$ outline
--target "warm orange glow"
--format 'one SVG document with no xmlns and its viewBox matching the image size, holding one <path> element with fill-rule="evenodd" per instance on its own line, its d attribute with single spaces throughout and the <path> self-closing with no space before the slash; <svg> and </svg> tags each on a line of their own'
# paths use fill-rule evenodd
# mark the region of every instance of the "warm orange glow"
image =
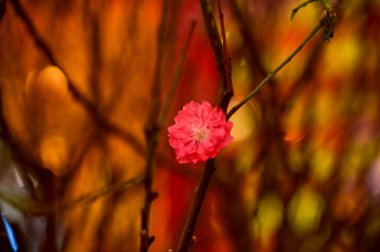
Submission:
<svg viewBox="0 0 380 252">
<path fill-rule="evenodd" d="M 62 99 L 66 96 L 67 92 L 67 79 L 63 73 L 58 67 L 54 66 L 49 66 L 42 69 L 38 74 L 36 78 L 36 84 L 40 93 L 46 100 L 51 101 L 58 101 Z"/>
<path fill-rule="evenodd" d="M 41 144 L 40 151 L 40 156 L 44 167 L 48 168 L 58 176 L 62 175 L 66 172 L 65 167 L 67 165 L 69 152 L 68 154 L 67 144 L 66 140 L 61 136 L 57 135 L 51 135 L 53 136 L 48 136 L 44 138 Z"/>
<path fill-rule="evenodd" d="M 291 143 L 295 143 L 299 142 L 305 137 L 306 133 L 307 132 L 300 131 L 296 131 L 296 130 L 294 131 L 290 131 L 285 134 L 284 139 L 287 142 Z"/>
<path fill-rule="evenodd" d="M 151 162 L 153 198 L 149 216 L 149 235 L 156 238 L 147 252 L 166 252 L 170 249 L 176 249 L 204 163 L 179 164 L 168 142 L 168 126 L 175 124 L 175 117 L 184 104 L 208 102 L 214 107 L 218 104 L 220 88 L 225 76 L 218 71 L 226 70 L 231 62 L 231 78 L 225 82 L 233 84 L 234 95 L 228 105 L 229 109 L 240 102 L 283 62 L 285 67 L 229 119 L 233 123 L 231 143 L 218 153 L 215 162 L 216 171 L 210 182 L 195 230 L 196 241 L 189 252 L 245 252 L 376 251 L 380 234 L 380 174 L 376 160 L 380 155 L 380 87 L 379 80 L 380 52 L 380 5 L 378 0 L 332 1 L 338 22 L 330 43 L 323 41 L 328 31 L 334 24 L 332 19 L 324 19 L 324 25 L 290 61 L 283 61 L 297 49 L 323 15 L 334 14 L 325 11 L 324 1 L 313 1 L 299 10 L 293 20 L 289 20 L 292 9 L 306 0 L 221 0 L 227 43 L 227 55 L 217 55 L 216 40 L 210 42 L 199 0 L 150 0 L 70 1 L 0 0 L 0 200 L 1 210 L 17 230 L 21 251 L 67 252 L 140 252 L 142 228 L 142 215 L 148 181 L 143 179 Z M 193 119 L 186 117 L 185 122 L 200 140 L 212 134 L 200 123 L 198 132 L 194 131 Z M 210 2 L 220 37 L 220 19 L 216 0 L 205 0 Z M 175 148 L 197 154 L 184 140 Z M 158 118 L 162 112 L 161 104 L 169 104 L 166 118 Z M 189 33 L 192 21 L 196 23 L 190 40 Z M 209 112 L 193 111 L 209 119 Z M 221 131 L 213 129 L 213 134 L 221 137 Z M 173 83 L 178 86 L 171 96 Z M 183 53 L 187 40 L 189 49 Z M 178 134 L 187 129 L 179 127 Z M 204 146 L 198 152 L 206 153 Z"/>
</svg>

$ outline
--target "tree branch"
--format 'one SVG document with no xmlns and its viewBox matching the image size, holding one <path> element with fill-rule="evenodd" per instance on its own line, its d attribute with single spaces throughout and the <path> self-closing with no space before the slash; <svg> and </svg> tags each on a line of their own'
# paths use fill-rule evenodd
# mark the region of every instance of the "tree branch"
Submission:
<svg viewBox="0 0 380 252">
<path fill-rule="evenodd" d="M 154 241 L 155 237 L 150 235 L 149 230 L 150 214 L 152 202 L 159 195 L 153 191 L 154 161 L 160 128 L 159 121 L 159 116 L 161 108 L 161 92 L 162 74 L 165 52 L 165 41 L 167 33 L 167 23 L 169 8 L 169 0 L 164 0 L 162 10 L 160 22 L 157 35 L 157 46 L 155 67 L 153 80 L 153 84 L 151 90 L 151 94 L 152 102 L 149 110 L 148 119 L 145 125 L 145 133 L 147 145 L 145 174 L 144 181 L 145 194 L 144 203 L 141 213 L 141 237 L 140 252 L 147 252 L 152 242 Z"/>
<path fill-rule="evenodd" d="M 4 192 L 0 190 L 0 198 L 18 209 L 23 212 L 34 215 L 44 215 L 54 213 L 57 209 L 64 211 L 72 208 L 77 206 L 81 204 L 86 204 L 91 203 L 101 198 L 114 193 L 122 192 L 140 185 L 143 183 L 143 177 L 137 177 L 103 188 L 99 189 L 87 194 L 85 194 L 73 200 L 65 202 L 59 204 L 48 202 L 40 202 L 26 198 L 21 197 Z"/>
<path fill-rule="evenodd" d="M 292 10 L 291 14 L 290 19 L 293 20 L 296 14 L 300 9 L 305 7 L 309 4 L 313 2 L 320 1 L 318 0 L 308 0 L 300 4 Z"/>
<path fill-rule="evenodd" d="M 187 218 L 180 240 L 177 247 L 176 252 L 187 252 L 190 246 L 193 236 L 195 228 L 206 194 L 210 181 L 216 170 L 214 163 L 215 163 L 215 158 L 207 160 L 199 181 L 194 191 L 191 206 Z"/>
<path fill-rule="evenodd" d="M 293 59 L 295 55 L 297 55 L 310 40 L 324 25 L 329 17 L 325 14 L 319 21 L 318 23 L 304 40 L 292 53 L 271 72 L 267 75 L 265 79 L 260 83 L 258 85 L 255 89 L 248 94 L 246 98 L 245 98 L 228 111 L 227 115 L 227 119 L 228 119 L 241 107 L 246 103 L 253 97 L 259 93 L 263 87 L 286 65 Z"/>
<path fill-rule="evenodd" d="M 221 83 L 219 97 L 218 106 L 222 108 L 224 112 L 226 111 L 230 100 L 233 95 L 233 91 L 230 79 L 231 79 L 231 75 L 228 72 L 228 61 L 226 55 L 224 55 L 224 51 L 222 41 L 221 41 L 214 17 L 212 12 L 212 8 L 210 0 L 200 0 L 201 8 L 205 26 L 206 26 L 207 32 L 214 54 L 218 71 L 221 78 Z"/>
<path fill-rule="evenodd" d="M 225 113 L 233 93 L 231 75 L 231 68 L 227 55 L 227 50 L 226 39 L 223 20 L 223 15 L 219 1 L 218 5 L 220 14 L 220 19 L 222 34 L 222 36 L 224 43 L 221 42 L 212 12 L 211 4 L 209 0 L 200 0 L 202 11 L 202 13 L 210 42 L 213 49 L 214 55 L 219 73 L 221 77 L 221 82 L 218 105 Z M 197 186 L 195 188 L 189 212 L 177 247 L 176 252 L 187 252 L 192 243 L 196 224 L 208 189 L 209 184 L 216 170 L 214 158 L 206 160 L 206 162 Z"/>
<path fill-rule="evenodd" d="M 118 126 L 107 120 L 105 116 L 99 113 L 98 109 L 87 99 L 84 97 L 76 87 L 76 86 L 64 69 L 59 64 L 49 47 L 46 41 L 40 36 L 31 19 L 26 12 L 19 2 L 19 0 L 12 0 L 10 1 L 13 6 L 15 11 L 19 16 L 22 20 L 34 41 L 36 45 L 42 52 L 46 56 L 50 63 L 59 67 L 68 80 L 68 88 L 72 95 L 83 107 L 92 117 L 96 124 L 103 129 L 118 136 L 129 144 L 134 147 L 134 148 L 138 154 L 143 155 L 144 153 L 144 146 L 135 136 L 128 132 L 124 130 L 119 128 Z"/>
</svg>

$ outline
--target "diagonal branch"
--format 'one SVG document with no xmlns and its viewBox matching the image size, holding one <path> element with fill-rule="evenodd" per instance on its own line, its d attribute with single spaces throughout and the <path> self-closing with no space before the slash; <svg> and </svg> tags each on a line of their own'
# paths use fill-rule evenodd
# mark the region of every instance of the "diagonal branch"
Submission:
<svg viewBox="0 0 380 252">
<path fill-rule="evenodd" d="M 42 38 L 33 24 L 31 19 L 19 2 L 19 0 L 12 0 L 10 1 L 13 6 L 15 11 L 19 16 L 22 20 L 35 43 L 38 48 L 40 49 L 50 62 L 50 63 L 59 67 L 68 80 L 68 88 L 72 95 L 83 107 L 91 116 L 97 125 L 101 128 L 113 134 L 117 135 L 132 146 L 133 146 L 138 154 L 143 155 L 144 153 L 144 146 L 135 136 L 128 132 L 122 129 L 118 126 L 108 120 L 104 115 L 100 114 L 96 106 L 87 99 L 85 97 L 76 87 L 76 86 L 64 69 L 59 64 L 49 47 L 47 42 Z"/>
<path fill-rule="evenodd" d="M 135 187 L 140 186 L 143 182 L 143 177 L 137 177 L 103 188 L 99 189 L 87 194 L 85 194 L 73 200 L 57 204 L 53 202 L 41 202 L 27 198 L 20 197 L 17 195 L 10 194 L 6 192 L 0 191 L 0 198 L 18 209 L 23 212 L 27 214 L 36 215 L 36 216 L 50 214 L 58 210 L 63 211 L 73 208 L 81 204 L 88 204 L 96 201 L 103 197 L 110 195 L 115 193 L 124 192 Z"/>
<path fill-rule="evenodd" d="M 235 112 L 252 98 L 258 94 L 261 90 L 278 72 L 294 58 L 294 56 L 298 54 L 303 48 L 319 30 L 323 27 L 326 22 L 328 18 L 325 14 L 319 21 L 318 23 L 304 40 L 293 52 L 271 72 L 270 72 L 262 82 L 258 84 L 256 88 L 252 91 L 241 101 L 232 108 L 231 109 L 227 114 L 227 119 L 229 119 Z"/>
<path fill-rule="evenodd" d="M 317 0 L 308 0 L 304 2 L 303 2 L 293 9 L 291 13 L 290 19 L 293 20 L 296 14 L 300 9 L 305 7 L 309 4 L 313 2 L 319 1 Z"/>
</svg>

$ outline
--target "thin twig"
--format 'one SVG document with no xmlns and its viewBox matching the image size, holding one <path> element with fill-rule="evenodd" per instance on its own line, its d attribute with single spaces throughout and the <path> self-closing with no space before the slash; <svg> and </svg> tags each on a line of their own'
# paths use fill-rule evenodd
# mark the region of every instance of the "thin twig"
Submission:
<svg viewBox="0 0 380 252">
<path fill-rule="evenodd" d="M 197 220 L 199 216 L 203 201 L 206 194 L 209 183 L 216 170 L 214 163 L 215 159 L 209 159 L 206 163 L 199 182 L 194 192 L 193 198 L 190 209 L 183 232 L 180 239 L 176 252 L 187 252 L 191 243 Z M 325 23 L 327 18 L 326 14 L 318 23 L 316 27 L 312 31 L 294 52 L 287 58 L 256 87 L 246 98 L 228 112 L 227 118 L 230 118 L 239 108 L 260 91 L 263 86 L 279 71 L 288 63 L 292 60 L 292 59 L 304 46 Z M 206 27 L 208 30 L 209 37 L 214 50 L 215 58 L 219 64 L 220 55 L 219 50 L 221 45 L 216 42 L 214 35 L 217 34 L 213 29 L 215 29 L 215 22 L 213 26 L 213 19 L 209 2 L 205 0 L 201 0 L 202 11 L 204 16 Z M 209 31 L 210 27 L 213 31 Z"/>
<path fill-rule="evenodd" d="M 218 105 L 225 111 L 233 94 L 232 83 L 230 71 L 230 66 L 227 60 L 227 50 L 225 38 L 226 38 L 224 29 L 223 14 L 219 2 L 219 7 L 222 35 L 224 42 L 224 48 L 219 36 L 212 11 L 210 0 L 201 0 L 200 2 L 205 25 L 208 33 L 209 40 L 212 46 L 217 65 L 222 81 L 220 88 L 219 99 Z M 210 182 L 216 170 L 214 158 L 207 160 L 198 183 L 195 189 L 186 222 L 182 232 L 180 240 L 177 247 L 176 252 L 187 252 L 192 243 L 195 228 L 206 194 Z"/>
<path fill-rule="evenodd" d="M 290 18 L 292 21 L 294 18 L 294 17 L 298 11 L 302 8 L 307 6 L 309 4 L 313 2 L 320 1 L 318 0 L 308 0 L 300 4 L 292 10 Z"/>
<path fill-rule="evenodd" d="M 47 42 L 40 36 L 31 19 L 19 2 L 19 0 L 11 0 L 10 2 L 12 3 L 15 11 L 20 17 L 25 25 L 32 38 L 33 38 L 36 45 L 43 53 L 47 58 L 51 64 L 56 65 L 63 73 L 66 77 L 68 81 L 68 88 L 74 99 L 75 98 L 92 117 L 96 124 L 103 129 L 118 136 L 125 141 L 134 147 L 134 148 L 138 154 L 143 155 L 144 153 L 144 146 L 135 136 L 128 132 L 124 130 L 119 128 L 118 126 L 107 120 L 105 116 L 100 114 L 97 108 L 87 99 L 80 92 L 76 87 L 76 86 L 64 69 L 59 64 L 49 47 Z"/>
<path fill-rule="evenodd" d="M 253 68 L 255 67 L 257 71 L 261 76 L 265 76 L 267 72 L 265 69 L 263 62 L 259 53 L 259 50 L 257 46 L 257 43 L 249 28 L 250 26 L 250 20 L 244 16 L 237 3 L 236 0 L 229 0 L 229 4 L 233 15 L 239 25 L 244 44 L 243 53 L 247 58 L 252 68 L 252 72 L 254 70 Z"/>
<path fill-rule="evenodd" d="M 217 3 L 219 14 L 220 25 L 221 29 L 222 39 L 223 51 L 225 57 L 227 54 L 227 42 L 225 30 L 224 21 L 224 13 L 223 13 L 221 4 L 220 0 L 218 0 Z"/>
<path fill-rule="evenodd" d="M 227 43 L 224 21 L 224 14 L 222 8 L 221 2 L 222 1 L 218 0 L 217 3 L 219 14 L 220 26 L 222 38 L 223 54 L 223 59 L 224 73 L 226 74 L 226 78 L 227 86 L 223 88 L 224 90 L 221 95 L 222 95 L 222 99 L 223 103 L 227 103 L 227 107 L 228 106 L 230 99 L 233 95 L 234 94 L 233 90 L 232 79 L 231 60 L 228 56 Z M 227 98 L 225 93 L 223 93 L 227 91 L 228 92 L 227 96 Z M 224 99 L 228 99 L 228 101 L 223 101 Z"/>
<path fill-rule="evenodd" d="M 178 64 L 172 81 L 166 96 L 166 98 L 162 107 L 159 123 L 162 126 L 166 118 L 169 111 L 169 106 L 170 106 L 172 102 L 179 83 L 180 79 L 182 75 L 183 68 L 192 37 L 196 26 L 196 21 L 192 20 L 190 24 L 190 30 L 187 37 L 185 44 L 180 53 Z"/>
<path fill-rule="evenodd" d="M 0 0 L 0 21 L 1 21 L 5 13 L 6 9 L 6 1 L 4 0 Z"/>
<path fill-rule="evenodd" d="M 245 98 L 233 107 L 227 114 L 227 119 L 228 119 L 241 107 L 246 103 L 253 97 L 259 93 L 263 87 L 265 85 L 286 65 L 292 60 L 294 56 L 298 54 L 309 41 L 324 25 L 327 19 L 326 15 L 320 19 L 318 23 L 309 34 L 301 44 L 295 49 L 291 55 L 290 55 L 279 65 L 271 72 L 267 75 L 265 79 L 252 91 L 248 94 L 246 98 Z"/>
<path fill-rule="evenodd" d="M 147 252 L 150 246 L 153 242 L 155 238 L 154 236 L 150 236 L 149 230 L 150 214 L 152 202 L 159 195 L 153 191 L 154 163 L 155 153 L 158 142 L 159 130 L 160 132 L 159 118 L 161 107 L 161 96 L 162 70 L 164 61 L 165 51 L 165 41 L 167 33 L 167 23 L 169 8 L 169 0 L 164 0 L 160 23 L 157 35 L 157 46 L 155 68 L 151 93 L 152 102 L 150 106 L 148 117 L 145 127 L 145 133 L 147 145 L 145 174 L 144 183 L 145 193 L 144 204 L 141 213 L 141 234 L 140 252 Z"/>
<path fill-rule="evenodd" d="M 109 195 L 114 193 L 123 192 L 130 189 L 142 184 L 144 179 L 143 177 L 136 177 L 107 187 L 96 190 L 88 194 L 83 195 L 73 200 L 61 203 L 62 204 L 48 203 L 44 203 L 10 194 L 2 191 L 0 191 L 0 198 L 18 209 L 23 212 L 34 215 L 44 215 L 52 213 L 56 211 L 57 209 L 63 211 L 70 209 L 77 206 L 81 204 L 88 204 L 93 202 L 101 198 Z"/>
<path fill-rule="evenodd" d="M 101 198 L 114 193 L 123 192 L 127 190 L 142 184 L 143 182 L 143 177 L 136 177 L 107 187 L 79 197 L 79 198 L 72 200 L 73 201 L 64 202 L 58 206 L 59 209 L 63 209 L 64 210 L 75 207 L 76 206 L 80 204 L 86 204 L 91 203 Z"/>
<path fill-rule="evenodd" d="M 159 138 L 160 129 L 164 122 L 168 113 L 170 105 L 172 101 L 179 82 L 190 43 L 196 24 L 195 20 L 192 20 L 189 33 L 187 39 L 179 57 L 179 62 L 177 67 L 170 87 L 160 114 L 158 120 L 157 119 L 159 107 L 159 101 L 157 100 L 159 96 L 159 90 L 157 86 L 152 88 L 156 90 L 152 92 L 153 99 L 151 111 L 150 115 L 150 119 L 147 123 L 147 138 L 148 142 L 147 165 L 147 174 L 144 182 L 145 184 L 146 193 L 144 207 L 142 211 L 142 220 L 141 243 L 140 251 L 145 252 L 147 251 L 150 245 L 154 240 L 154 236 L 149 237 L 149 219 L 151 203 L 157 194 L 152 191 L 153 171 L 153 161 L 155 149 Z M 155 85 L 159 85 L 158 78 L 161 78 L 160 74 L 163 57 L 164 45 L 166 36 L 162 33 L 166 31 L 160 30 L 161 36 L 160 34 L 158 40 L 159 46 L 157 59 L 161 59 L 156 62 L 156 70 Z M 164 29 L 166 13 L 168 7 L 164 5 L 163 17 L 160 29 Z"/>
</svg>

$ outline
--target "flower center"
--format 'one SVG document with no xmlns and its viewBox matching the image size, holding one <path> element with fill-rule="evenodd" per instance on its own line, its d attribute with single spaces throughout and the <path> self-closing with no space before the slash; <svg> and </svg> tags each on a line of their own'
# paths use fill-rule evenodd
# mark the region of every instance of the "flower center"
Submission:
<svg viewBox="0 0 380 252">
<path fill-rule="evenodd" d="M 197 126 L 192 126 L 191 129 L 191 137 L 197 142 L 203 142 L 208 139 L 209 135 L 209 129 L 207 127 Z"/>
</svg>

